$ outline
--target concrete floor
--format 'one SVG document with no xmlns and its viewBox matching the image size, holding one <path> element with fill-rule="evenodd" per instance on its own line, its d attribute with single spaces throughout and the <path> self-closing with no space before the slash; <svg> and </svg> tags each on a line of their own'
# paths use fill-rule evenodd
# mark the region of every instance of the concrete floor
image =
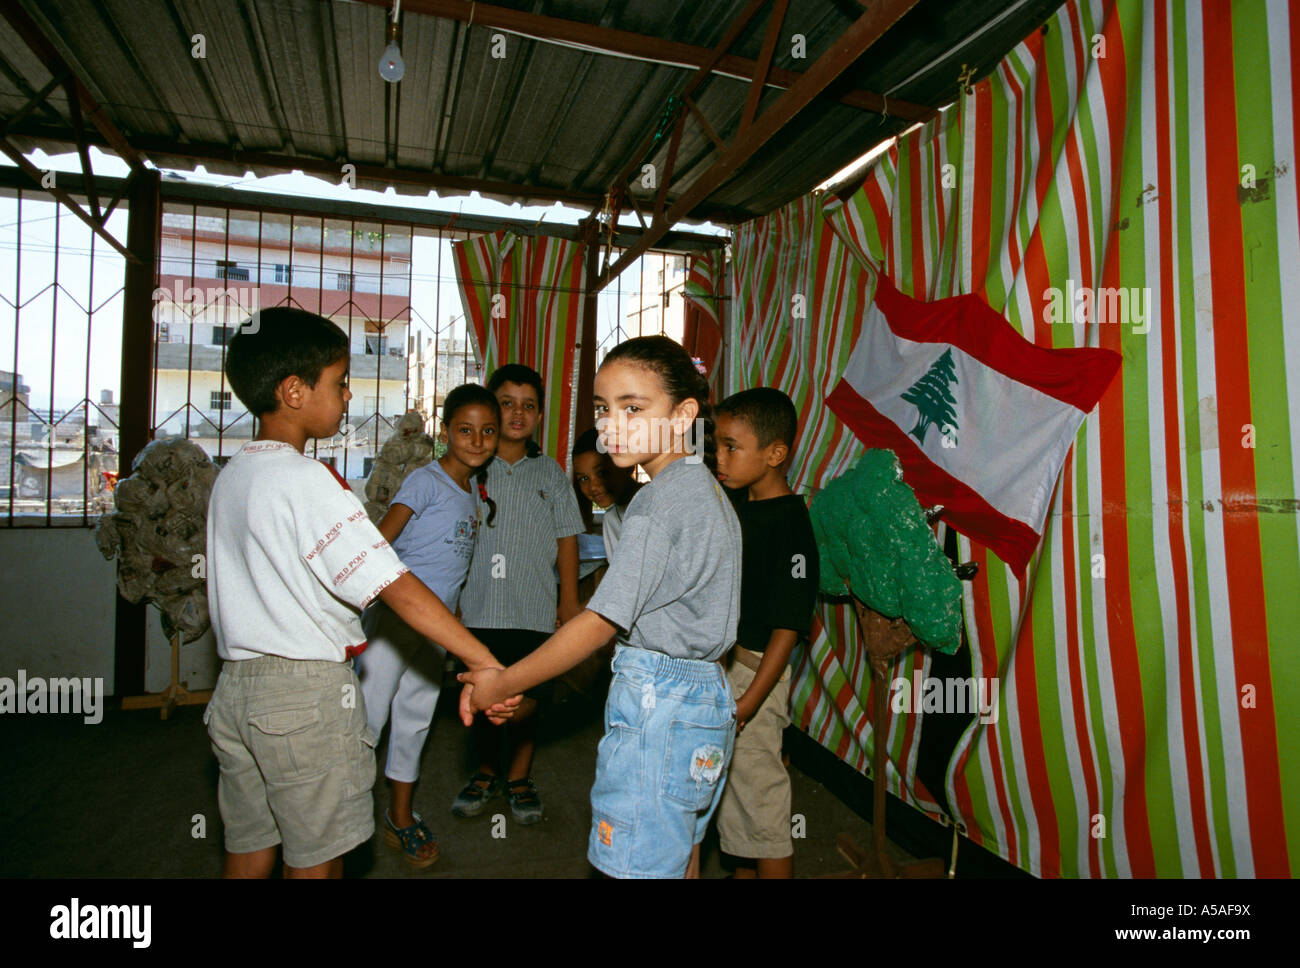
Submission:
<svg viewBox="0 0 1300 968">
<path fill-rule="evenodd" d="M 164 877 L 207 878 L 219 874 L 223 834 L 216 799 L 218 773 L 198 707 L 183 708 L 163 723 L 154 711 L 123 712 L 109 699 L 102 723 L 87 726 L 75 715 L 0 715 L 0 790 L 5 791 L 0 806 L 0 877 Z M 383 845 L 379 835 L 346 858 L 349 876 L 384 878 L 416 877 L 479 878 L 532 877 L 581 878 L 597 876 L 585 859 L 590 816 L 588 796 L 594 774 L 596 744 L 602 732 L 600 707 L 574 692 L 544 715 L 534 774 L 547 814 L 541 824 L 525 827 L 512 823 L 505 800 L 495 800 L 477 819 L 460 819 L 449 814 L 450 801 L 469 776 L 467 732 L 455 719 L 450 696 L 445 695 L 425 752 L 414 804 L 440 840 L 441 859 L 427 871 L 412 871 L 397 852 Z M 825 787 L 792 766 L 794 812 L 804 816 L 805 838 L 795 840 L 796 873 L 803 878 L 847 871 L 834 843 L 838 833 L 849 833 L 862 845 L 870 843 L 870 825 Z M 703 877 L 726 876 L 713 832 L 703 851 Z M 389 799 L 382 775 L 374 788 L 377 826 Z M 504 838 L 494 834 L 493 814 L 505 816 Z M 383 742 L 378 751 L 381 775 L 385 752 Z"/>
</svg>

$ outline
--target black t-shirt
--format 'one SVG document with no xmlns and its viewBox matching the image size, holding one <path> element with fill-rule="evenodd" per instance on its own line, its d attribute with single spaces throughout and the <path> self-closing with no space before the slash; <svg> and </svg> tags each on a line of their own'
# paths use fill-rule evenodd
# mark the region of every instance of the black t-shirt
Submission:
<svg viewBox="0 0 1300 968">
<path fill-rule="evenodd" d="M 740 646 L 755 652 L 764 652 L 773 629 L 791 629 L 803 636 L 809 629 L 819 586 L 819 557 L 808 509 L 802 497 L 798 493 L 764 500 L 739 503 L 735 506 L 742 530 L 742 573 L 741 606 L 737 637 Z"/>
</svg>

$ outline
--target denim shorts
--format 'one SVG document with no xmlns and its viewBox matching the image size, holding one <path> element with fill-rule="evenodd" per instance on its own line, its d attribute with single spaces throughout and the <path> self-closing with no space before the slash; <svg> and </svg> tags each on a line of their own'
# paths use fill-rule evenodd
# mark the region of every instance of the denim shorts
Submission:
<svg viewBox="0 0 1300 968">
<path fill-rule="evenodd" d="M 626 878 L 681 878 L 685 874 L 693 846 L 701 841 L 721 796 L 734 741 L 736 707 L 722 668 L 717 662 L 678 659 L 644 649 L 622 646 L 616 649 L 605 717 L 606 732 L 598 747 L 596 777 L 591 793 L 592 819 L 588 856 L 591 864 L 610 876 Z"/>
</svg>

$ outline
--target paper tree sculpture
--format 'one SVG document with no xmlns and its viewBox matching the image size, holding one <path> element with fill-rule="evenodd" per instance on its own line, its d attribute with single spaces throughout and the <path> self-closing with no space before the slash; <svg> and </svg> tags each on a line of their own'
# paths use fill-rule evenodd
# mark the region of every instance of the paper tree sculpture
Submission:
<svg viewBox="0 0 1300 968">
<path fill-rule="evenodd" d="M 901 467 L 891 450 L 874 449 L 866 451 L 854 467 L 817 494 L 810 509 L 820 553 L 822 591 L 832 596 L 851 593 L 870 608 L 890 619 L 903 619 L 919 641 L 942 652 L 953 654 L 961 644 L 961 583 L 935 539 L 924 512 L 910 487 L 903 483 Z"/>
<path fill-rule="evenodd" d="M 118 558 L 117 584 L 124 598 L 131 602 L 150 601 L 161 610 L 163 629 L 169 637 L 179 632 L 187 643 L 200 637 L 209 627 L 205 580 L 206 518 L 208 502 L 217 469 L 202 449 L 181 436 L 155 440 L 143 448 L 132 463 L 132 474 L 119 482 L 115 490 L 115 510 L 100 517 L 96 533 L 97 546 L 106 559 Z"/>
<path fill-rule="evenodd" d="M 180 644 L 198 639 L 210 626 L 206 592 L 206 513 L 217 469 L 203 449 L 180 436 L 151 441 L 132 461 L 132 474 L 118 482 L 114 492 L 115 510 L 100 517 L 96 532 L 97 546 L 106 559 L 118 558 L 117 583 L 122 596 L 131 603 L 150 602 L 159 607 L 163 629 L 172 643 L 171 682 L 165 693 L 124 699 L 123 709 L 161 708 L 164 720 L 174 706 L 207 702 L 211 692 L 188 692 L 178 679 Z"/>
<path fill-rule="evenodd" d="M 425 419 L 419 411 L 410 410 L 399 420 L 392 435 L 381 448 L 365 486 L 366 501 L 365 508 L 370 519 L 377 524 L 383 517 L 405 478 L 412 471 L 431 462 L 435 455 L 435 440 L 424 431 Z"/>
<path fill-rule="evenodd" d="M 917 640 L 944 653 L 954 653 L 961 643 L 961 589 L 958 575 L 938 545 L 929 525 L 933 516 L 922 509 L 910 487 L 903 483 L 901 466 L 891 450 L 867 450 L 854 467 L 816 495 L 810 508 L 821 561 L 821 591 L 832 596 L 852 595 L 859 622 L 859 631 L 872 668 L 873 849 L 865 854 L 846 836 L 839 837 L 839 849 L 855 866 L 854 877 L 941 877 L 944 871 L 943 861 L 932 859 L 898 865 L 888 857 L 885 823 L 887 705 L 889 692 L 888 673 L 894 659 Z M 962 577 L 971 575 L 970 566 L 962 566 Z"/>
</svg>

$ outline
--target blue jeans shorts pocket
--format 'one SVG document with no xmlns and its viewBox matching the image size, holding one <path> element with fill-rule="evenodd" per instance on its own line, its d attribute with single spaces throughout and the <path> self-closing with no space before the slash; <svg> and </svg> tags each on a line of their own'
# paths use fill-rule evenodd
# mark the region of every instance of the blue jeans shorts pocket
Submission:
<svg viewBox="0 0 1300 968">
<path fill-rule="evenodd" d="M 661 796 L 694 810 L 705 810 L 709 808 L 724 774 L 731 743 L 732 727 L 730 723 L 723 725 L 703 725 L 675 719 L 670 723 L 660 790 Z"/>
<path fill-rule="evenodd" d="M 588 855 L 592 863 L 600 869 L 615 876 L 625 876 L 631 870 L 634 828 L 631 823 L 593 809 Z"/>
</svg>

